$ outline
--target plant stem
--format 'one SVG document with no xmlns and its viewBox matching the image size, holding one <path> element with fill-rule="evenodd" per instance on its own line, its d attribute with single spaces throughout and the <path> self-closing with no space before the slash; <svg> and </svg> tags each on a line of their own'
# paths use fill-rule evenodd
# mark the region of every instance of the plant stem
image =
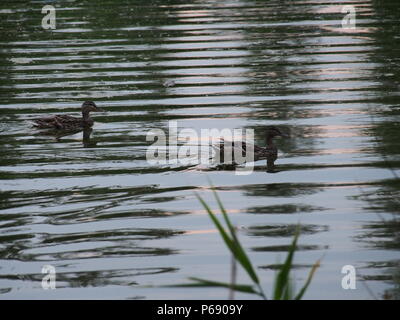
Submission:
<svg viewBox="0 0 400 320">
<path fill-rule="evenodd" d="M 231 287 L 229 294 L 229 300 L 234 300 L 234 294 L 235 290 L 233 289 L 236 283 L 236 282 L 237 267 L 236 260 L 233 254 L 231 256 L 231 280 L 230 282 L 232 286 Z"/>
<path fill-rule="evenodd" d="M 268 300 L 265 294 L 264 293 L 264 292 L 260 284 L 258 282 L 257 287 L 258 287 L 260 296 L 265 300 Z"/>
</svg>

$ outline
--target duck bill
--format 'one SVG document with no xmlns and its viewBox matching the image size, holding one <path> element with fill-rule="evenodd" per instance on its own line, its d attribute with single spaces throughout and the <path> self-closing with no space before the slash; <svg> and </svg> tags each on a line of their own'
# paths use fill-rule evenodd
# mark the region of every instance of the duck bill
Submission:
<svg viewBox="0 0 400 320">
<path fill-rule="evenodd" d="M 96 112 L 105 112 L 107 111 L 101 108 L 97 107 Z"/>
</svg>

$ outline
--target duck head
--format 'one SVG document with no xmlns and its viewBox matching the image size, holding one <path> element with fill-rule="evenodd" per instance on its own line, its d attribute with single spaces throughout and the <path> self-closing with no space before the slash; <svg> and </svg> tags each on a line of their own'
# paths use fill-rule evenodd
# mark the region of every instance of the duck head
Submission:
<svg viewBox="0 0 400 320">
<path fill-rule="evenodd" d="M 278 128 L 274 126 L 270 126 L 266 128 L 266 133 L 267 139 L 269 138 L 273 138 L 277 136 L 285 137 L 288 138 L 289 136 L 288 134 L 284 133 Z"/>
<path fill-rule="evenodd" d="M 82 114 L 87 115 L 90 113 L 88 112 L 104 112 L 105 110 L 98 107 L 97 106 L 93 101 L 85 101 L 82 105 Z"/>
<path fill-rule="evenodd" d="M 273 140 L 273 138 L 279 136 L 288 138 L 289 136 L 288 134 L 284 133 L 278 128 L 274 126 L 270 126 L 266 128 L 266 140 L 267 146 L 272 147 L 270 148 L 274 147 Z"/>
</svg>

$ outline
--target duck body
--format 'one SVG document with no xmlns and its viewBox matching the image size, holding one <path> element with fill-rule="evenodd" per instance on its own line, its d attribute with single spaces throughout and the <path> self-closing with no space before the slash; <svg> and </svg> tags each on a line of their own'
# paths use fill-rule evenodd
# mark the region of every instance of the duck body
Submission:
<svg viewBox="0 0 400 320">
<path fill-rule="evenodd" d="M 231 141 L 221 141 L 217 148 L 220 154 L 220 159 L 224 160 L 224 154 L 227 147 L 231 149 L 232 154 L 237 150 L 241 155 L 245 155 L 247 150 L 252 149 L 254 153 L 254 160 L 256 161 L 264 159 L 272 159 L 274 162 L 277 158 L 278 151 L 275 145 L 271 145 L 266 147 L 262 147 L 244 142 L 239 143 Z"/>
<path fill-rule="evenodd" d="M 89 128 L 93 126 L 94 122 L 90 117 L 90 112 L 93 111 L 95 112 L 104 111 L 103 109 L 97 107 L 95 103 L 91 101 L 85 101 L 82 105 L 82 118 L 73 117 L 68 115 L 56 115 L 40 118 L 34 119 L 34 127 L 41 129 L 71 130 L 82 129 Z"/>
<path fill-rule="evenodd" d="M 85 121 L 84 119 L 70 116 L 66 115 L 55 115 L 50 117 L 35 119 L 34 122 L 35 122 L 34 126 L 41 129 L 52 129 L 67 130 L 71 130 L 79 128 L 89 128 L 93 126 L 94 121 L 91 119 Z"/>
<path fill-rule="evenodd" d="M 243 141 L 241 142 L 226 141 L 222 140 L 216 148 L 219 152 L 220 162 L 225 162 L 224 155 L 227 147 L 231 153 L 238 152 L 242 155 L 245 155 L 247 150 L 253 150 L 254 154 L 254 161 L 266 159 L 270 162 L 274 162 L 278 156 L 278 150 L 273 142 L 273 138 L 277 136 L 288 137 L 288 135 L 281 132 L 278 128 L 274 127 L 268 127 L 266 131 L 266 147 L 263 147 L 247 143 Z"/>
</svg>

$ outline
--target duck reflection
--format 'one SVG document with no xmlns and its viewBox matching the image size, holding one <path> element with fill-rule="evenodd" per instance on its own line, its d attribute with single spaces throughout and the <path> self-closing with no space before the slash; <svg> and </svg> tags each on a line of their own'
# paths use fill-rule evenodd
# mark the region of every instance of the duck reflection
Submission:
<svg viewBox="0 0 400 320">
<path fill-rule="evenodd" d="M 91 135 L 93 131 L 93 129 L 91 128 L 86 128 L 83 130 L 83 134 L 82 141 L 84 147 L 87 148 L 95 147 L 97 145 L 97 141 L 95 141 L 91 140 Z"/>
<path fill-rule="evenodd" d="M 69 136 L 71 136 L 79 133 L 82 132 L 82 141 L 83 147 L 88 148 L 94 147 L 97 145 L 97 141 L 92 141 L 91 136 L 93 129 L 89 127 L 86 127 L 88 128 L 69 130 L 52 130 L 54 129 L 44 130 L 40 131 L 37 135 L 41 135 L 50 136 L 54 137 L 57 142 L 60 142 L 62 137 L 63 138 Z"/>
<path fill-rule="evenodd" d="M 276 157 L 272 156 L 268 156 L 267 159 L 267 168 L 266 172 L 271 173 L 275 173 L 279 172 L 275 169 L 275 160 L 277 159 L 277 155 Z"/>
</svg>

